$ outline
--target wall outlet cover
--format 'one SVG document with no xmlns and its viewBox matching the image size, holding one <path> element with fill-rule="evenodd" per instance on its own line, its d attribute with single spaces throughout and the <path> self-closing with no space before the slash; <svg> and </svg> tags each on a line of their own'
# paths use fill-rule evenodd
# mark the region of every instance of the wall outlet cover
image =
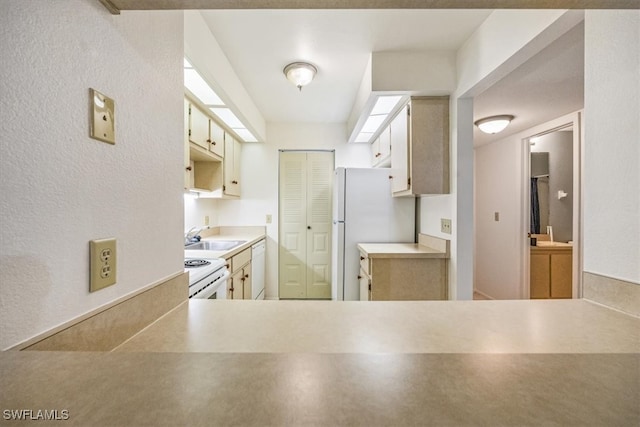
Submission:
<svg viewBox="0 0 640 427">
<path fill-rule="evenodd" d="M 451 219 L 449 219 L 441 218 L 441 232 L 443 233 L 450 234 L 452 233 L 451 228 Z"/>
<path fill-rule="evenodd" d="M 116 283 L 116 238 L 109 238 L 107 239 L 93 240 L 89 242 L 90 244 L 90 293 L 112 285 Z"/>
</svg>

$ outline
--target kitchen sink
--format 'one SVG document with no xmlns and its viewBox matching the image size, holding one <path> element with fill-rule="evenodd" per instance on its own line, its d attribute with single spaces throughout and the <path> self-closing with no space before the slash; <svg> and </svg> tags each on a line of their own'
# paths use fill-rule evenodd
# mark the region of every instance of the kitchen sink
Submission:
<svg viewBox="0 0 640 427">
<path fill-rule="evenodd" d="M 205 240 L 198 242 L 189 244 L 185 246 L 185 249 L 192 250 L 207 250 L 218 251 L 229 250 L 241 245 L 247 241 L 243 240 Z"/>
</svg>

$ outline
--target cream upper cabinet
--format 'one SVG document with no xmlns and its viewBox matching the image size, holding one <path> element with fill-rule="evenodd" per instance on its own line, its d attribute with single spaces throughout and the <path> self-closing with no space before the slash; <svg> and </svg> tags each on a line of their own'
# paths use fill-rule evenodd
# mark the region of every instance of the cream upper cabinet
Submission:
<svg viewBox="0 0 640 427">
<path fill-rule="evenodd" d="M 192 173 L 193 169 L 193 165 L 191 161 L 190 155 L 189 136 L 189 118 L 190 120 L 189 111 L 189 102 L 185 98 L 184 103 L 184 145 L 183 143 L 184 151 L 184 189 L 190 189 L 194 186 Z"/>
<path fill-rule="evenodd" d="M 401 110 L 391 123 L 391 162 L 392 190 L 394 196 L 410 196 L 428 194 L 449 194 L 449 96 L 446 97 L 413 97 L 407 106 Z"/>
<path fill-rule="evenodd" d="M 225 134 L 224 141 L 225 141 L 224 148 L 225 153 L 224 166 L 224 181 L 223 192 L 225 196 L 238 197 L 240 196 L 240 167 L 241 145 L 239 141 L 234 138 L 229 134 Z"/>
<path fill-rule="evenodd" d="M 376 167 L 380 162 L 380 138 L 378 137 L 371 143 L 372 165 L 374 167 Z"/>
<path fill-rule="evenodd" d="M 221 157 L 224 157 L 224 143 L 225 133 L 222 127 L 212 120 L 210 120 L 210 127 L 209 150 L 213 153 Z"/>
<path fill-rule="evenodd" d="M 389 125 L 382 131 L 378 138 L 371 144 L 372 158 L 372 163 L 374 167 L 379 167 L 383 166 L 388 165 L 390 159 L 391 149 L 391 126 Z"/>
<path fill-rule="evenodd" d="M 209 117 L 193 104 L 189 104 L 189 114 L 190 118 L 189 125 L 189 141 L 194 143 L 199 146 L 208 150 L 210 138 L 209 135 L 209 124 L 210 120 Z"/>
<path fill-rule="evenodd" d="M 392 191 L 394 195 L 404 192 L 410 189 L 410 174 L 409 141 L 409 129 L 408 127 L 410 107 L 407 105 L 403 107 L 392 121 L 390 125 L 391 165 L 392 187 Z"/>
</svg>

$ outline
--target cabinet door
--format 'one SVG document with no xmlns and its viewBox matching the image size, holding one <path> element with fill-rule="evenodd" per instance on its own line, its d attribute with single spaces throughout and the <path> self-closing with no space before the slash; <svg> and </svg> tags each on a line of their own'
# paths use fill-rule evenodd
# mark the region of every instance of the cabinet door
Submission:
<svg viewBox="0 0 640 427">
<path fill-rule="evenodd" d="M 190 106 L 190 128 L 189 140 L 194 143 L 208 150 L 209 148 L 209 118 L 202 111 L 192 104 Z"/>
<path fill-rule="evenodd" d="M 192 177 L 193 165 L 190 158 L 189 141 L 189 110 L 190 104 L 185 98 L 184 103 L 184 144 L 183 142 L 184 150 L 184 189 L 191 189 L 193 186 L 193 181 Z"/>
<path fill-rule="evenodd" d="M 554 254 L 550 255 L 551 293 L 551 298 L 572 298 L 572 253 L 563 253 L 561 254 Z"/>
<path fill-rule="evenodd" d="M 230 135 L 225 133 L 224 139 L 225 141 L 224 148 L 224 194 L 230 196 L 240 196 L 240 191 L 239 175 L 240 167 L 240 143 Z"/>
<path fill-rule="evenodd" d="M 408 122 L 408 106 L 405 106 L 392 121 L 390 126 L 391 154 L 391 160 L 392 192 L 396 193 L 410 189 L 409 182 L 410 171 L 409 166 L 409 145 Z"/>
<path fill-rule="evenodd" d="M 372 165 L 375 167 L 375 166 L 379 164 L 381 159 L 380 144 L 380 138 L 376 138 L 371 144 Z"/>
<path fill-rule="evenodd" d="M 254 297 L 252 294 L 252 286 L 251 267 L 252 265 L 250 261 L 243 269 L 244 274 L 243 279 L 243 299 L 253 299 Z"/>
<path fill-rule="evenodd" d="M 229 278 L 228 283 L 228 288 L 227 299 L 232 299 L 236 300 L 239 299 L 243 299 L 244 291 L 243 281 L 244 275 L 244 270 L 240 269 Z"/>
<path fill-rule="evenodd" d="M 221 157 L 224 157 L 224 143 L 225 133 L 222 127 L 213 121 L 210 121 L 210 144 L 209 148 L 211 152 Z"/>
<path fill-rule="evenodd" d="M 360 301 L 371 301 L 371 281 L 368 275 L 361 270 L 358 277 L 360 292 Z"/>
<path fill-rule="evenodd" d="M 548 254 L 532 254 L 530 256 L 530 298 L 535 299 L 546 298 L 550 298 L 550 263 Z"/>
<path fill-rule="evenodd" d="M 379 138 L 379 146 L 380 160 L 387 158 L 391 153 L 391 127 L 387 126 L 382 132 Z"/>
</svg>

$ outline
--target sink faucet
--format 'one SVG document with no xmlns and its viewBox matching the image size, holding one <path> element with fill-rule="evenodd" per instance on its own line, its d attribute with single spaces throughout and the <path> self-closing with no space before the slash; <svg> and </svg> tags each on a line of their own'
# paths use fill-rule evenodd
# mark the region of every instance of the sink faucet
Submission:
<svg viewBox="0 0 640 427">
<path fill-rule="evenodd" d="M 199 234 L 202 230 L 201 228 L 193 227 L 185 234 L 185 245 L 186 245 L 195 241 L 199 241 L 198 236 L 199 238 Z"/>
</svg>

